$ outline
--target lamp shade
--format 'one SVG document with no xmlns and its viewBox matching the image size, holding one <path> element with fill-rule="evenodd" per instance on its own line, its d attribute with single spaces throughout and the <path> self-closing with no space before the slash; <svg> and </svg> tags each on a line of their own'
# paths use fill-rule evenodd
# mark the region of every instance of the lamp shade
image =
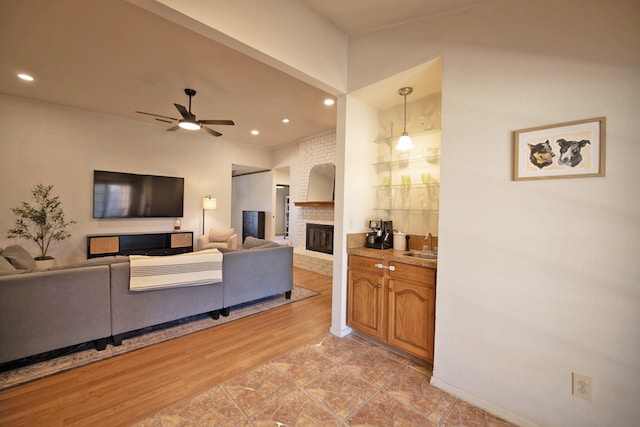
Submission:
<svg viewBox="0 0 640 427">
<path fill-rule="evenodd" d="M 204 210 L 213 210 L 217 208 L 217 202 L 216 198 L 212 198 L 211 196 L 208 196 L 203 198 L 202 205 Z"/>
<path fill-rule="evenodd" d="M 407 134 L 403 134 L 399 139 L 397 144 L 395 148 L 399 151 L 403 151 L 410 150 L 414 148 L 414 144 L 412 143 L 411 139 Z"/>
</svg>

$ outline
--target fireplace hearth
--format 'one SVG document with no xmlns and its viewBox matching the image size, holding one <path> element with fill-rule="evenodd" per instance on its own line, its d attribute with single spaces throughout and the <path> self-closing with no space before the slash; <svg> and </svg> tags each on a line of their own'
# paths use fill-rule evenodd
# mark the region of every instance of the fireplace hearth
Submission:
<svg viewBox="0 0 640 427">
<path fill-rule="evenodd" d="M 307 223 L 306 226 L 306 249 L 312 251 L 320 252 L 328 254 L 333 254 L 333 242 L 334 226 L 321 224 Z"/>
</svg>

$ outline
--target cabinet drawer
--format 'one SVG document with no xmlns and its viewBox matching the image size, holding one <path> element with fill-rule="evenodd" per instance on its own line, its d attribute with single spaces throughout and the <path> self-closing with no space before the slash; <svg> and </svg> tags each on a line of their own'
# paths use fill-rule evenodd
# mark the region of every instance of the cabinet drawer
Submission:
<svg viewBox="0 0 640 427">
<path fill-rule="evenodd" d="M 433 286 L 436 281 L 436 271 L 430 268 L 395 262 L 390 262 L 390 266 L 396 267 L 393 271 L 389 270 L 389 277 L 394 278 L 399 278 Z"/>
<path fill-rule="evenodd" d="M 355 255 L 351 255 L 349 258 L 349 268 L 367 271 L 379 273 L 381 276 L 384 270 L 376 267 L 376 264 L 383 264 L 383 261 L 381 260 L 365 257 Z"/>
</svg>

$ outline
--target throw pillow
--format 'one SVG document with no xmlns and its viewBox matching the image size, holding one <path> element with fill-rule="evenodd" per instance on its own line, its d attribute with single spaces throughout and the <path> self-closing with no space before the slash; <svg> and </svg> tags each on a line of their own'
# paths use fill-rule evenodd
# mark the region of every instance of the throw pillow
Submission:
<svg viewBox="0 0 640 427">
<path fill-rule="evenodd" d="M 263 239 L 256 238 L 248 235 L 244 241 L 243 246 L 244 249 L 251 249 L 251 248 L 260 246 L 266 243 L 267 241 Z"/>
<path fill-rule="evenodd" d="M 5 258 L 1 256 L 0 257 L 0 273 L 11 272 L 15 272 L 16 270 L 14 266 Z"/>
<path fill-rule="evenodd" d="M 226 242 L 235 232 L 235 228 L 231 228 L 227 229 L 211 229 L 209 235 L 209 242 Z"/>
<path fill-rule="evenodd" d="M 4 257 L 17 269 L 27 270 L 36 268 L 36 263 L 34 259 L 25 249 L 18 245 L 11 245 L 13 246 L 6 247 L 2 253 L 3 257 Z"/>
</svg>

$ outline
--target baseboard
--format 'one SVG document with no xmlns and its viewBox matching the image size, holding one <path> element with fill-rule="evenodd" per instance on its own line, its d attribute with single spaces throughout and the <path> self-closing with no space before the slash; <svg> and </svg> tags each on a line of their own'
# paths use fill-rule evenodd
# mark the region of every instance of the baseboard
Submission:
<svg viewBox="0 0 640 427">
<path fill-rule="evenodd" d="M 346 327 L 342 329 L 337 329 L 333 327 L 331 327 L 329 331 L 332 334 L 340 338 L 342 338 L 352 333 L 352 331 L 353 331 L 351 327 Z"/>
<path fill-rule="evenodd" d="M 478 407 L 496 416 L 522 427 L 540 427 L 540 425 L 536 424 L 529 420 L 511 412 L 500 406 L 492 402 L 485 400 L 449 384 L 432 375 L 430 383 L 431 385 L 452 395 L 459 399 Z"/>
</svg>

